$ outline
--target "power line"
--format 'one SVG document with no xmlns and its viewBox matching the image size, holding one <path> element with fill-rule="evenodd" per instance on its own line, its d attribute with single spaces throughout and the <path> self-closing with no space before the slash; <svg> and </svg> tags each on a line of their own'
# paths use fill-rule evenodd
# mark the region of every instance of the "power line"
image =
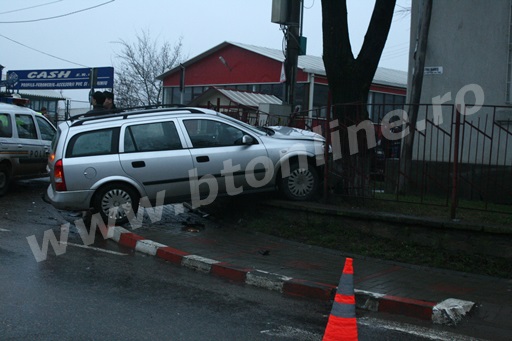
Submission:
<svg viewBox="0 0 512 341">
<path fill-rule="evenodd" d="M 84 67 L 90 67 L 88 66 L 70 61 L 56 56 L 50 54 L 36 49 L 28 46 L 24 44 L 7 37 L 1 34 L 0 33 L 0 37 L 4 37 L 3 38 L 22 46 L 29 49 L 40 53 L 51 57 L 56 59 L 70 63 L 76 65 Z"/>
<path fill-rule="evenodd" d="M 387 53 L 383 52 L 383 53 L 380 60 L 382 61 L 387 60 L 399 58 L 402 58 L 410 53 L 409 52 L 408 50 L 403 50 L 405 51 L 398 51 L 390 53 Z"/>
<path fill-rule="evenodd" d="M 400 9 L 395 9 L 392 21 L 393 23 L 407 18 L 411 13 L 411 7 L 407 7 L 399 5 L 395 5 Z"/>
<path fill-rule="evenodd" d="M 29 9 L 31 9 L 48 5 L 63 1 L 64 0 L 59 0 L 51 2 L 42 4 L 29 7 L 27 7 L 19 9 L 2 12 L 0 12 L 0 15 L 17 12 Z"/>
<path fill-rule="evenodd" d="M 405 47 L 395 49 L 385 48 L 383 51 L 384 54 L 399 54 L 404 52 L 405 51 L 409 51 L 409 46 L 403 46 Z"/>
<path fill-rule="evenodd" d="M 81 10 L 75 11 L 61 15 L 50 17 L 37 19 L 29 20 L 14 21 L 8 22 L 0 22 L 0 24 L 13 24 L 26 23 L 42 21 L 54 19 L 63 17 L 71 15 L 89 10 L 102 6 L 115 1 L 116 0 L 111 0 L 104 3 L 94 6 L 87 8 Z"/>
<path fill-rule="evenodd" d="M 386 45 L 385 47 L 389 49 L 389 48 L 394 49 L 400 49 L 404 47 L 408 47 L 410 43 L 409 41 L 406 41 L 392 45 Z"/>
<path fill-rule="evenodd" d="M 381 59 L 390 59 L 405 56 L 409 54 L 409 52 L 408 50 L 404 50 L 404 51 L 392 53 L 385 53 L 385 52 L 382 54 Z"/>
</svg>

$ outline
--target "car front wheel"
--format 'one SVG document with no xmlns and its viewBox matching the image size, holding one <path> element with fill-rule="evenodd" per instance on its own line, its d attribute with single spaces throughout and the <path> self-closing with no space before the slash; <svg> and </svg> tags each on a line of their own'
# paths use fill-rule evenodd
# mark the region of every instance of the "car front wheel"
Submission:
<svg viewBox="0 0 512 341">
<path fill-rule="evenodd" d="M 119 183 L 115 183 L 104 186 L 100 189 L 94 198 L 93 203 L 93 208 L 100 213 L 105 222 L 115 220 L 115 223 L 120 225 L 128 222 L 128 218 L 127 214 L 132 210 L 135 215 L 139 204 L 139 194 L 131 187 L 127 185 Z"/>
<path fill-rule="evenodd" d="M 310 165 L 306 168 L 302 168 L 296 163 L 290 166 L 290 175 L 281 179 L 281 184 L 280 188 L 283 195 L 288 199 L 296 201 L 304 201 L 311 200 L 317 192 L 319 183 L 318 174 L 315 168 Z"/>
</svg>

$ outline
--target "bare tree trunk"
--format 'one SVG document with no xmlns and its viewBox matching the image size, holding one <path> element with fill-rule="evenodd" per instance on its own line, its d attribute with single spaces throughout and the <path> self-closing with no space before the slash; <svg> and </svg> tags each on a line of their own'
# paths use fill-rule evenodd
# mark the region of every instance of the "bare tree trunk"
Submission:
<svg viewBox="0 0 512 341">
<path fill-rule="evenodd" d="M 356 125 L 368 118 L 366 107 L 369 91 L 383 50 L 387 39 L 394 11 L 396 0 L 376 0 L 369 26 L 359 55 L 355 58 L 352 51 L 349 35 L 346 0 L 322 0 L 323 56 L 324 63 L 333 105 L 333 118 L 338 120 L 340 141 L 332 141 L 341 147 L 341 166 L 336 167 L 342 169 L 344 182 L 343 189 L 346 194 L 358 194 L 365 186 L 366 180 L 364 175 L 369 173 L 362 168 L 369 163 L 364 159 L 369 153 L 350 154 L 348 127 Z M 367 147 L 365 137 L 358 134 L 358 151 L 365 151 Z"/>
<path fill-rule="evenodd" d="M 415 130 L 421 97 L 423 79 L 427 46 L 432 7 L 432 0 L 423 0 L 423 6 L 420 20 L 421 24 L 419 29 L 418 36 L 417 49 L 415 53 L 415 61 L 409 99 L 408 115 L 409 121 L 409 134 L 404 137 L 401 150 L 400 163 L 400 173 L 398 187 L 398 192 L 403 194 L 407 192 L 409 180 L 411 175 L 413 143 L 414 142 Z"/>
</svg>

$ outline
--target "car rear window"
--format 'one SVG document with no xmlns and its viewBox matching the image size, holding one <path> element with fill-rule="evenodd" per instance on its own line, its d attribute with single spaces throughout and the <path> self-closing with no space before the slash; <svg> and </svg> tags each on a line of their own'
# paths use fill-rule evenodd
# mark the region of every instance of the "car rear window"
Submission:
<svg viewBox="0 0 512 341">
<path fill-rule="evenodd" d="M 66 151 L 66 157 L 69 158 L 76 157 L 93 156 L 113 154 L 117 153 L 118 151 L 119 128 L 114 128 L 110 129 L 107 129 L 85 132 L 77 134 L 71 138 Z"/>
</svg>

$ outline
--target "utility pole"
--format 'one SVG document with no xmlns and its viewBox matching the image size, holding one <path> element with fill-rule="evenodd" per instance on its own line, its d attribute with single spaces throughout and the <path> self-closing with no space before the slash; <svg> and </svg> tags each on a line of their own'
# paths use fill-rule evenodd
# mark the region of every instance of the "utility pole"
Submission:
<svg viewBox="0 0 512 341">
<path fill-rule="evenodd" d="M 285 89 L 285 101 L 291 106 L 292 112 L 294 109 L 295 88 L 297 71 L 298 59 L 300 48 L 300 30 L 301 22 L 302 0 L 294 0 L 289 1 L 288 12 L 288 23 L 286 33 L 286 48 L 285 71 L 286 78 Z"/>
<path fill-rule="evenodd" d="M 180 87 L 179 85 L 180 91 L 180 104 L 183 105 L 184 103 L 185 82 L 185 67 L 184 65 L 180 63 Z"/>
<path fill-rule="evenodd" d="M 414 66 L 409 99 L 408 103 L 409 105 L 408 121 L 409 127 L 409 134 L 402 139 L 402 143 L 400 159 L 400 174 L 398 188 L 398 193 L 406 193 L 411 172 L 412 162 L 412 152 L 414 140 L 417 118 L 418 114 L 422 88 L 427 46 L 432 10 L 432 0 L 423 0 L 420 18 L 419 30 L 417 37 Z"/>
<path fill-rule="evenodd" d="M 6 82 L 5 82 L 1 79 L 3 79 L 3 72 L 4 66 L 2 65 L 0 65 L 0 93 L 2 92 L 1 89 L 4 85 L 5 87 Z"/>
<path fill-rule="evenodd" d="M 97 81 L 97 69 L 95 68 L 91 68 L 90 70 L 90 74 L 89 79 L 90 83 L 89 102 L 92 107 L 92 97 L 94 93 L 94 88 Z"/>
<path fill-rule="evenodd" d="M 283 97 L 283 101 L 290 105 L 291 109 L 294 109 L 295 88 L 297 71 L 298 56 L 305 53 L 305 42 L 303 47 L 301 42 L 306 40 L 302 36 L 303 0 L 272 0 L 272 22 L 280 24 L 285 34 L 286 44 L 284 67 L 284 71 L 286 79 L 284 86 Z"/>
</svg>

